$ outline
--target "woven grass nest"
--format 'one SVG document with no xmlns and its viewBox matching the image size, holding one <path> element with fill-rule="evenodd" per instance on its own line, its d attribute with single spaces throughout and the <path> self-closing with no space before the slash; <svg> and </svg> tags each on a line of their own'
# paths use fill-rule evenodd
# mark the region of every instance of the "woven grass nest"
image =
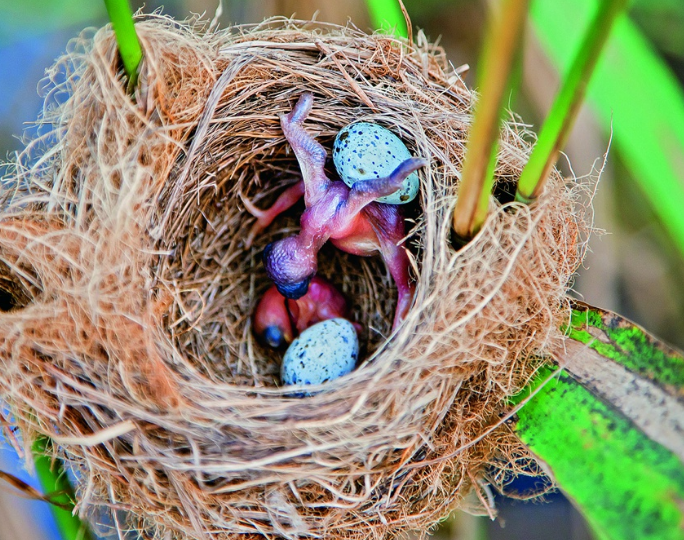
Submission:
<svg viewBox="0 0 684 540">
<path fill-rule="evenodd" d="M 506 399 L 526 385 L 549 348 L 558 345 L 569 308 L 565 295 L 582 255 L 586 226 L 577 191 L 554 172 L 541 199 L 530 207 L 509 202 L 530 147 L 524 126 L 512 120 L 503 127 L 495 194 L 487 223 L 475 239 L 459 251 L 452 247 L 450 229 L 473 97 L 438 47 L 384 35 L 368 35 L 354 28 L 283 19 L 217 32 L 195 22 L 180 23 L 155 14 L 136 23 L 145 54 L 134 99 L 127 94 L 111 29 L 81 36 L 47 74 L 46 101 L 36 134 L 13 162 L 6 178 L 0 218 L 0 396 L 11 413 L 5 422 L 19 431 L 18 448 L 30 459 L 30 443 L 41 433 L 53 439 L 52 450 L 79 472 L 79 510 L 86 514 L 100 507 L 129 511 L 127 525 L 149 538 L 380 538 L 411 530 L 425 531 L 455 507 L 488 510 L 487 483 L 502 487 L 512 474 L 535 464 L 504 421 L 509 406 Z M 421 195 L 408 212 L 407 238 L 417 289 L 414 305 L 401 328 L 390 337 L 396 291 L 380 257 L 358 258 L 327 247 L 319 255 L 319 271 L 345 293 L 362 328 L 362 361 L 355 371 L 308 397 L 293 397 L 277 383 L 281 356 L 260 346 L 250 332 L 250 318 L 259 297 L 270 285 L 260 260 L 264 245 L 297 230 L 301 206 L 281 218 L 247 249 L 244 240 L 255 219 L 244 210 L 240 192 L 264 208 L 299 175 L 298 165 L 281 131 L 278 115 L 289 111 L 304 90 L 314 94 L 314 108 L 305 125 L 330 152 L 335 133 L 358 119 L 380 123 L 401 136 L 413 155 L 428 158 L 430 165 L 420 171 Z"/>
</svg>

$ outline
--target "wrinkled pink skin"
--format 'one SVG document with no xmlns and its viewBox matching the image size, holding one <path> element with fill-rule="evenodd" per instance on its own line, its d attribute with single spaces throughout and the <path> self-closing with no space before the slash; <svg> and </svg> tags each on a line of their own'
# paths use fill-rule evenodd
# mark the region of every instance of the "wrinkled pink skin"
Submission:
<svg viewBox="0 0 684 540">
<path fill-rule="evenodd" d="M 346 299 L 330 282 L 319 276 L 314 276 L 305 295 L 295 300 L 286 298 L 279 293 L 275 285 L 268 289 L 258 304 L 253 316 L 253 329 L 258 341 L 274 349 L 280 348 L 292 342 L 295 336 L 311 326 L 322 321 L 339 317 L 349 319 L 349 311 Z M 363 328 L 357 323 L 352 323 L 359 335 Z"/>
<path fill-rule="evenodd" d="M 280 213 L 291 207 L 303 194 L 306 208 L 300 219 L 301 230 L 298 234 L 270 244 L 264 251 L 264 262 L 267 273 L 281 293 L 288 298 L 297 299 L 306 293 L 309 281 L 317 271 L 317 253 L 329 239 L 338 249 L 359 256 L 368 256 L 378 253 L 382 256 L 398 288 L 398 301 L 392 330 L 397 328 L 406 315 L 413 299 L 414 287 L 409 276 L 409 260 L 401 241 L 406 231 L 400 206 L 374 202 L 379 197 L 388 195 L 398 190 L 404 179 L 419 168 L 427 164 L 426 160 L 415 158 L 406 160 L 387 178 L 357 181 L 351 189 L 343 181 L 332 181 L 326 177 L 324 170 L 327 151 L 304 130 L 302 123 L 310 112 L 313 101 L 312 94 L 304 93 L 289 114 L 280 116 L 282 129 L 298 160 L 304 180 L 284 191 L 270 210 L 260 211 L 246 201 L 246 208 L 259 219 L 248 239 L 248 243 Z"/>
</svg>

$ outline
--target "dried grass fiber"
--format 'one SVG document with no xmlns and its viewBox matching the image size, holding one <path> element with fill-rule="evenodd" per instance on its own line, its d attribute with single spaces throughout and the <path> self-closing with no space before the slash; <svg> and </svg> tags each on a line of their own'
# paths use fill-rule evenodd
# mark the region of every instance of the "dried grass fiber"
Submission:
<svg viewBox="0 0 684 540">
<path fill-rule="evenodd" d="M 504 422 L 506 398 L 524 386 L 539 364 L 538 357 L 561 340 L 559 328 L 570 310 L 564 294 L 580 261 L 586 227 L 576 191 L 554 173 L 541 200 L 530 208 L 505 201 L 529 153 L 524 127 L 513 120 L 503 128 L 497 189 L 489 221 L 476 239 L 458 252 L 450 245 L 450 228 L 473 96 L 439 50 L 420 37 L 417 43 L 326 24 L 278 19 L 219 32 L 153 15 L 136 24 L 145 53 L 134 102 L 126 95 L 110 28 L 80 37 L 47 73 L 46 102 L 37 130 L 6 175 L 0 222 L 0 394 L 22 436 L 25 453 L 38 433 L 55 439 L 55 452 L 80 471 L 79 509 L 86 513 L 100 506 L 131 511 L 127 525 L 155 538 L 381 538 L 412 529 L 425 530 L 457 506 L 488 505 L 485 483 L 501 484 L 531 460 Z M 338 285 L 352 301 L 354 315 L 364 327 L 365 362 L 349 376 L 325 385 L 320 393 L 306 398 L 291 397 L 277 383 L 279 356 L 260 347 L 250 333 L 250 317 L 259 296 L 269 285 L 259 258 L 265 244 L 297 229 L 297 211 L 282 217 L 247 250 L 243 242 L 254 220 L 242 207 L 240 192 L 265 207 L 300 171 L 279 127 L 278 115 L 289 111 L 302 91 L 314 92 L 314 109 L 305 126 L 329 149 L 337 131 L 352 120 L 375 121 L 399 133 L 414 155 L 429 158 L 407 240 L 418 285 L 415 304 L 402 328 L 388 341 L 396 293 L 380 258 L 359 259 L 327 248 L 320 255 L 320 272 Z"/>
</svg>

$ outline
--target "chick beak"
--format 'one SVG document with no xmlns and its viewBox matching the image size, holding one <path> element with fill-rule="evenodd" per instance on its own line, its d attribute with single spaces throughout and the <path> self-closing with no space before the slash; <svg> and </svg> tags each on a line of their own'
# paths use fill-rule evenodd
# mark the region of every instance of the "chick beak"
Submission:
<svg viewBox="0 0 684 540">
<path fill-rule="evenodd" d="M 257 306 L 254 314 L 253 325 L 254 332 L 258 340 L 265 345 L 274 348 L 280 348 L 290 343 L 294 339 L 292 324 L 286 304 L 285 298 L 278 292 L 275 286 L 272 286 L 265 294 Z"/>
<path fill-rule="evenodd" d="M 274 349 L 278 349 L 285 346 L 289 343 L 283 330 L 283 329 L 275 325 L 272 325 L 265 328 L 262 337 L 263 342 L 268 346 Z"/>
</svg>

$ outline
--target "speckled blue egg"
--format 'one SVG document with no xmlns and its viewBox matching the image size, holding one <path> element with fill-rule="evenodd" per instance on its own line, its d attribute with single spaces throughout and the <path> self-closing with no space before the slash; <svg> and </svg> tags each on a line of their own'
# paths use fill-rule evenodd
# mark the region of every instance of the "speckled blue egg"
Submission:
<svg viewBox="0 0 684 540">
<path fill-rule="evenodd" d="M 389 176 L 403 161 L 412 157 L 408 149 L 398 137 L 386 128 L 373 123 L 359 122 L 347 126 L 339 132 L 334 142 L 333 151 L 333 158 L 336 169 L 341 179 L 351 188 L 356 181 L 385 177 Z M 417 196 L 419 189 L 419 178 L 415 171 L 404 180 L 401 188 L 393 194 L 376 199 L 380 202 L 391 204 L 405 204 L 412 201 Z"/>
<path fill-rule="evenodd" d="M 350 322 L 342 318 L 336 318 L 323 321 L 312 326 L 304 331 L 291 344 L 287 350 L 284 357 L 281 370 L 281 378 L 284 385 L 308 385 L 319 384 L 342 376 L 349 373 L 354 369 L 358 356 L 359 345 L 356 331 Z"/>
</svg>

